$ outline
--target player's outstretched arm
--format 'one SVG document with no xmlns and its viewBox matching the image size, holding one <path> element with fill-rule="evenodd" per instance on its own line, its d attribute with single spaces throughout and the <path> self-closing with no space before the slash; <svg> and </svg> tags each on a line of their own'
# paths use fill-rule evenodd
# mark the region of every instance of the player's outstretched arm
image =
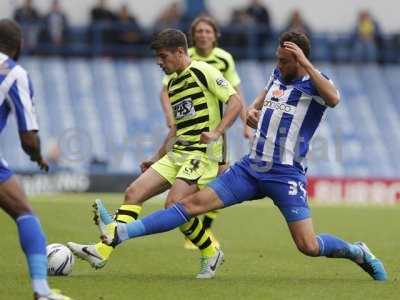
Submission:
<svg viewBox="0 0 400 300">
<path fill-rule="evenodd" d="M 38 134 L 36 130 L 30 130 L 32 131 L 20 132 L 19 134 L 22 148 L 26 154 L 30 157 L 30 159 L 38 164 L 41 170 L 43 170 L 47 172 L 49 168 L 47 161 L 43 158 L 41 152 L 40 139 Z"/>
</svg>

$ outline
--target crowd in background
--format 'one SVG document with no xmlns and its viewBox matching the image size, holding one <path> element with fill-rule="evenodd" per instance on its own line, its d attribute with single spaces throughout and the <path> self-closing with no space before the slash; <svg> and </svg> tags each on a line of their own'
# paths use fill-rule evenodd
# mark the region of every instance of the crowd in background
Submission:
<svg viewBox="0 0 400 300">
<path fill-rule="evenodd" d="M 77 29 L 69 25 L 67 15 L 63 10 L 58 0 L 53 0 L 47 14 L 40 15 L 32 0 L 25 0 L 24 4 L 15 10 L 14 17 L 23 27 L 25 40 L 25 47 L 29 53 L 56 54 L 68 53 L 68 51 L 61 51 L 69 48 L 73 49 L 73 45 L 78 45 L 77 41 L 88 45 L 92 44 L 93 48 L 102 46 L 101 54 L 112 54 L 115 47 L 126 46 L 138 46 L 137 49 L 146 47 L 153 33 L 168 27 L 180 28 L 185 31 L 190 27 L 190 23 L 196 16 L 204 14 L 212 16 L 204 0 L 185 0 L 178 2 L 174 2 L 163 9 L 151 28 L 144 28 L 138 21 L 134 13 L 130 11 L 127 5 L 122 5 L 116 12 L 110 9 L 106 0 L 98 0 L 96 4 L 90 11 L 90 24 L 83 29 Z M 267 52 L 254 52 L 252 48 L 264 49 L 283 31 L 294 30 L 303 32 L 309 36 L 311 40 L 321 35 L 313 30 L 304 19 L 300 10 L 296 9 L 289 16 L 286 25 L 282 28 L 277 28 L 272 22 L 270 11 L 263 1 L 257 0 L 249 0 L 246 6 L 234 9 L 227 24 L 221 28 L 222 35 L 220 41 L 221 46 L 228 48 L 234 53 L 238 50 L 238 57 L 247 57 L 259 53 L 266 54 L 265 58 L 270 58 Z M 382 53 L 385 53 L 387 45 L 400 48 L 399 38 L 395 36 L 391 37 L 389 43 L 383 38 L 378 21 L 366 10 L 360 12 L 353 28 L 349 30 L 346 39 L 342 42 L 347 53 L 344 60 L 361 62 L 382 61 Z M 127 48 L 128 53 L 134 53 L 136 48 Z M 243 51 L 246 47 L 250 50 L 243 55 Z M 141 51 L 145 53 L 149 51 Z"/>
</svg>

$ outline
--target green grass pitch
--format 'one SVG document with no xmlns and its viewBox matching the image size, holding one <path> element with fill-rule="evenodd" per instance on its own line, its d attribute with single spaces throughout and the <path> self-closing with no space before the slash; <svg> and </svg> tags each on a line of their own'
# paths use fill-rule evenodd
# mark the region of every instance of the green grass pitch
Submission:
<svg viewBox="0 0 400 300">
<path fill-rule="evenodd" d="M 316 232 L 329 232 L 350 241 L 363 240 L 383 260 L 389 274 L 389 281 L 385 283 L 376 283 L 356 265 L 347 260 L 305 257 L 296 250 L 280 213 L 267 199 L 226 209 L 217 218 L 214 229 L 222 244 L 226 258 L 225 264 L 221 266 L 215 279 L 201 281 L 193 279 L 199 267 L 198 252 L 183 250 L 183 236 L 177 231 L 127 242 L 118 248 L 105 268 L 95 271 L 85 262 L 77 259 L 71 276 L 49 278 L 52 286 L 61 289 L 75 300 L 174 299 L 321 299 L 325 300 L 332 299 L 400 299 L 400 206 L 381 207 L 377 206 L 312 206 Z M 91 220 L 91 203 L 97 197 L 103 197 L 109 209 L 116 209 L 121 201 L 122 195 L 71 194 L 34 197 L 30 200 L 41 219 L 49 243 L 73 241 L 80 242 L 95 242 L 99 233 Z M 19 247 L 15 224 L 1 211 L 0 216 L 1 237 L 0 242 L 0 299 L 32 299 L 24 257 Z M 161 201 L 149 201 L 144 211 L 144 215 L 163 206 Z"/>
</svg>

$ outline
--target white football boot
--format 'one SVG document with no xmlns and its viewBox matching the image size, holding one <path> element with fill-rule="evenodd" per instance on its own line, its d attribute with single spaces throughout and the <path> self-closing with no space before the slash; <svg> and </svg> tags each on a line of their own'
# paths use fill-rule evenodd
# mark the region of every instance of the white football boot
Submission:
<svg viewBox="0 0 400 300">
<path fill-rule="evenodd" d="M 96 248 L 96 245 L 85 245 L 72 242 L 67 242 L 67 246 L 77 257 L 86 261 L 94 268 L 97 269 L 104 267 L 107 262 L 107 259 L 103 258 L 102 256 Z"/>
<path fill-rule="evenodd" d="M 200 264 L 200 271 L 195 278 L 200 279 L 209 279 L 215 277 L 216 271 L 219 266 L 224 262 L 224 254 L 221 249 L 217 249 L 217 253 L 214 256 L 210 257 L 201 257 Z"/>
</svg>

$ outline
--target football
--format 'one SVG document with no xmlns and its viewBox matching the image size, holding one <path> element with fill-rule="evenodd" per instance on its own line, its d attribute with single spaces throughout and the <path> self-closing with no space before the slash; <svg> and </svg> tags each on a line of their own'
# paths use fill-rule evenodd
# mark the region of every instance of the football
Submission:
<svg viewBox="0 0 400 300">
<path fill-rule="evenodd" d="M 74 257 L 71 251 L 65 246 L 57 243 L 54 243 L 47 246 L 46 248 L 48 263 L 48 275 L 55 276 L 65 276 L 70 274 L 75 261 Z"/>
</svg>

